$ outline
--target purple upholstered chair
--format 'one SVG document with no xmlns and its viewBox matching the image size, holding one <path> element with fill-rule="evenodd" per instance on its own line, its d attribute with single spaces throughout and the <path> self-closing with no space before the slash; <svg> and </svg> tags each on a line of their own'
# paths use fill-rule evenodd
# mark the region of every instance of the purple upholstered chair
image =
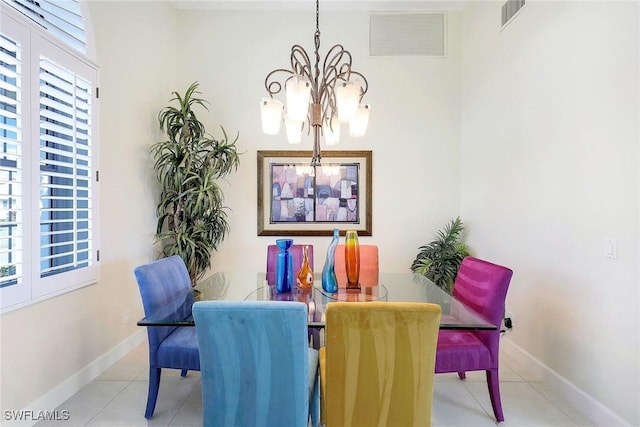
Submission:
<svg viewBox="0 0 640 427">
<path fill-rule="evenodd" d="M 193 300 L 190 277 L 183 261 L 178 255 L 164 258 L 136 267 L 134 271 L 142 299 L 145 316 L 149 317 L 160 309 L 175 306 L 175 311 L 167 312 L 165 317 L 170 317 L 174 320 L 183 320 L 190 315 L 190 309 L 184 311 L 180 309 L 185 307 L 189 308 Z M 153 415 L 158 393 L 162 368 L 180 369 L 182 377 L 186 376 L 188 370 L 200 371 L 199 350 L 195 327 L 181 327 L 147 326 L 149 346 L 149 386 L 145 417 L 149 420 Z"/>
<path fill-rule="evenodd" d="M 504 314 L 506 295 L 513 272 L 508 268 L 472 257 L 466 257 L 462 262 L 453 289 L 453 296 L 472 308 L 480 314 L 488 321 L 498 326 L 498 330 L 477 331 L 440 330 L 438 340 L 435 368 L 436 373 L 457 372 L 461 379 L 465 379 L 465 371 L 486 370 L 487 384 L 494 414 L 498 422 L 504 421 L 500 395 L 498 370 L 499 366 L 499 351 L 500 327 Z"/>
<path fill-rule="evenodd" d="M 277 245 L 268 245 L 267 258 L 266 273 L 268 285 L 275 285 L 275 280 L 276 266 L 277 254 L 280 250 Z M 290 249 L 293 256 L 293 271 L 296 276 L 303 262 L 303 244 L 293 244 Z M 313 245 L 308 245 L 308 258 L 310 267 L 315 273 L 313 257 Z"/>
</svg>

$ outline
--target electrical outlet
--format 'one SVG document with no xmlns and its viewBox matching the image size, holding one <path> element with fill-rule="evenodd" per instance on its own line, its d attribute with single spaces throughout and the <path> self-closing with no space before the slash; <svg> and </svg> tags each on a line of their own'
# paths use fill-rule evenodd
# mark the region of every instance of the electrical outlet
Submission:
<svg viewBox="0 0 640 427">
<path fill-rule="evenodd" d="M 510 329 L 514 328 L 513 327 L 512 319 L 509 317 L 505 317 L 504 322 L 505 328 Z"/>
<path fill-rule="evenodd" d="M 123 316 L 123 323 L 126 325 L 130 323 L 131 319 L 131 312 L 130 310 L 126 310 Z"/>
<path fill-rule="evenodd" d="M 507 330 L 511 330 L 513 327 L 513 316 L 511 312 L 506 312 L 503 320 L 504 326 Z"/>
</svg>

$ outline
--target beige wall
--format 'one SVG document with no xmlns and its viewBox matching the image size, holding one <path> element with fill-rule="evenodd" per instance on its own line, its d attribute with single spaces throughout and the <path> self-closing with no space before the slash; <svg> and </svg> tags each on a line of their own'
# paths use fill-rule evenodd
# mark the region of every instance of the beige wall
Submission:
<svg viewBox="0 0 640 427">
<path fill-rule="evenodd" d="M 638 398 L 640 393 L 638 237 L 639 203 L 639 71 L 638 2 L 530 2 L 504 31 L 499 32 L 499 2 L 473 2 L 465 11 L 463 25 L 461 164 L 462 179 L 461 212 L 469 227 L 469 243 L 481 255 L 514 268 L 514 275 L 508 297 L 507 309 L 513 313 L 515 327 L 509 339 L 633 425 L 640 425 Z M 604 258 L 603 239 L 618 239 L 618 259 Z"/>
<path fill-rule="evenodd" d="M 407 57 L 368 57 L 368 13 L 323 11 L 320 18 L 321 54 L 340 41 L 353 55 L 353 66 L 369 79 L 370 89 L 365 98 L 373 106 L 367 136 L 352 139 L 344 129 L 338 150 L 373 150 L 373 237 L 361 237 L 361 243 L 379 243 L 381 268 L 389 272 L 407 271 L 419 246 L 430 240 L 435 230 L 457 214 L 459 209 L 459 160 L 460 62 L 459 46 L 460 16 L 455 13 L 449 15 L 449 54 L 447 58 Z M 224 186 L 227 204 L 233 210 L 230 219 L 232 233 L 213 257 L 213 270 L 238 269 L 252 270 L 265 268 L 265 246 L 275 240 L 271 237 L 256 237 L 256 150 L 312 149 L 311 137 L 304 137 L 302 145 L 290 146 L 283 131 L 277 136 L 263 135 L 260 125 L 259 101 L 265 94 L 264 79 L 271 70 L 288 66 L 291 46 L 298 43 L 312 52 L 315 21 L 313 11 L 228 11 L 186 10 L 179 13 L 178 42 L 178 86 L 183 90 L 193 81 L 200 81 L 202 94 L 212 101 L 211 115 L 206 118 L 209 131 L 221 136 L 218 126 L 222 124 L 229 133 L 240 132 L 239 149 L 244 152 L 238 172 L 230 177 Z M 303 238 L 314 245 L 316 268 L 321 268 L 330 238 Z"/>
</svg>

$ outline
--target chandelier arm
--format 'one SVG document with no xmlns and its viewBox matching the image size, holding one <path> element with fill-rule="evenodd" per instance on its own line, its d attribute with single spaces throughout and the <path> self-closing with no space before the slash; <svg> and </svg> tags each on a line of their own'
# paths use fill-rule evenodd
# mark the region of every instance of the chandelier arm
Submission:
<svg viewBox="0 0 640 427">
<path fill-rule="evenodd" d="M 322 84 L 323 88 L 334 87 L 338 80 L 348 81 L 350 79 L 351 71 L 352 57 L 349 51 L 343 48 L 343 46 L 338 44 L 332 47 L 325 57 L 323 73 L 323 80 Z"/>
<path fill-rule="evenodd" d="M 282 73 L 290 75 L 284 80 L 286 81 L 294 73 L 290 70 L 281 68 L 273 70 L 266 76 L 265 81 L 265 88 L 271 97 L 281 92 L 283 87 L 282 83 L 274 76 L 278 73 Z"/>
<path fill-rule="evenodd" d="M 293 45 L 291 53 L 291 58 L 292 74 L 296 74 L 304 76 L 311 82 L 311 97 L 314 102 L 317 102 L 318 97 L 317 82 L 317 78 L 313 76 L 311 61 L 305 49 L 298 45 Z"/>
<path fill-rule="evenodd" d="M 345 49 L 342 45 L 336 44 L 327 53 L 323 65 L 324 82 L 327 85 L 334 83 L 334 79 L 330 78 L 332 72 L 335 71 L 337 75 L 336 77 L 340 77 L 340 74 L 345 72 L 341 70 L 345 67 L 351 68 L 352 58 L 350 52 Z"/>
<path fill-rule="evenodd" d="M 340 70 L 337 66 L 331 66 L 324 70 L 323 84 L 327 86 L 334 86 L 336 81 L 340 79 L 346 80 L 344 77 L 344 72 Z"/>
<path fill-rule="evenodd" d="M 352 57 L 351 53 L 340 45 L 336 45 L 326 54 L 324 70 L 325 77 L 324 82 L 326 86 L 330 86 L 334 85 L 336 80 L 340 79 L 346 81 L 350 81 L 352 74 L 356 76 L 363 82 L 363 87 L 362 96 L 368 91 L 368 82 L 364 75 L 352 69 Z M 347 59 L 342 60 L 346 55 Z M 337 53 L 333 51 L 337 49 Z"/>
<path fill-rule="evenodd" d="M 331 55 L 331 52 L 342 49 L 341 45 L 335 45 L 329 52 L 325 58 L 323 65 L 323 70 L 322 79 L 319 85 L 318 92 L 319 90 L 319 102 L 323 105 L 321 121 L 323 123 L 332 117 L 335 111 L 335 102 L 334 85 L 339 76 L 339 73 L 335 64 L 331 63 L 336 61 L 336 57 L 339 62 L 340 53 Z M 335 58 L 331 61 L 328 61 L 330 57 Z"/>
<path fill-rule="evenodd" d="M 352 74 L 358 77 L 362 80 L 363 85 L 362 87 L 362 91 L 361 98 L 365 95 L 368 90 L 368 82 L 366 78 L 360 73 L 356 71 L 352 70 L 351 69 L 351 74 Z"/>
<path fill-rule="evenodd" d="M 336 111 L 336 107 L 335 96 L 334 91 L 332 86 L 323 87 L 320 103 L 322 106 L 321 123 L 329 122 L 330 123 Z"/>
<path fill-rule="evenodd" d="M 298 74 L 303 75 L 312 80 L 311 69 L 311 62 L 309 57 L 305 49 L 298 45 L 294 45 L 291 50 L 291 68 L 292 74 Z"/>
<path fill-rule="evenodd" d="M 323 66 L 326 68 L 328 63 L 330 64 L 334 62 L 338 62 L 335 57 L 340 57 L 345 54 L 349 54 L 349 63 L 351 63 L 351 55 L 348 50 L 347 50 L 340 44 L 336 44 L 329 50 L 325 56 L 325 58 Z"/>
<path fill-rule="evenodd" d="M 328 96 L 332 99 L 335 99 L 335 86 L 338 81 L 341 80 L 347 81 L 343 74 L 339 72 L 336 68 L 331 68 L 323 77 L 322 90 L 322 94 L 321 98 L 324 99 Z"/>
</svg>

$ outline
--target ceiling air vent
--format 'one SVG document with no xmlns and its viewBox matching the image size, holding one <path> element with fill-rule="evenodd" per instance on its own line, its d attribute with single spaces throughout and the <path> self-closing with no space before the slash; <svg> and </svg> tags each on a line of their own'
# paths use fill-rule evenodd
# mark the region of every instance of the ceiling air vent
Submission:
<svg viewBox="0 0 640 427">
<path fill-rule="evenodd" d="M 525 4 L 525 0 L 509 0 L 505 3 L 504 3 L 501 9 L 501 24 L 503 28 L 514 19 L 517 14 L 523 8 Z"/>
<path fill-rule="evenodd" d="M 429 56 L 444 57 L 445 53 L 446 16 L 444 12 L 434 12 L 432 13 L 376 13 L 370 15 L 370 56 Z"/>
</svg>

